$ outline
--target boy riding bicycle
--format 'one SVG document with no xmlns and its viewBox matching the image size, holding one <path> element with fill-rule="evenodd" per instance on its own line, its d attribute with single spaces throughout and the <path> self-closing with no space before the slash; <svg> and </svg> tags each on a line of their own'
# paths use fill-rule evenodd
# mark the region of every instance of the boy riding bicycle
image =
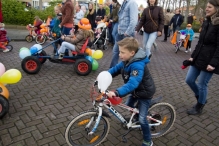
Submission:
<svg viewBox="0 0 219 146">
<path fill-rule="evenodd" d="M 186 50 L 185 53 L 188 53 L 188 49 L 190 53 L 191 51 L 191 44 L 193 39 L 194 33 L 193 28 L 192 30 L 192 25 L 191 24 L 187 24 L 186 29 L 178 31 L 181 33 L 186 33 L 184 34 L 189 35 L 189 39 L 186 46 Z"/>
<path fill-rule="evenodd" d="M 155 87 L 154 82 L 150 73 L 147 67 L 147 63 L 149 63 L 149 60 L 142 48 L 139 48 L 139 44 L 138 44 L 137 40 L 132 37 L 128 37 L 118 42 L 118 44 L 120 53 L 119 54 L 120 58 L 122 61 L 115 66 L 108 70 L 113 77 L 119 74 L 122 74 L 123 79 L 125 83 L 124 85 L 118 88 L 117 88 L 115 92 L 111 91 L 108 93 L 108 97 L 111 98 L 114 96 L 123 97 L 127 95 L 127 94 L 131 94 L 128 99 L 126 103 L 126 105 L 131 106 L 129 107 L 134 107 L 134 105 L 138 100 L 139 118 L 139 122 L 141 126 L 141 128 L 143 132 L 143 141 L 142 146 L 152 146 L 153 144 L 152 140 L 151 139 L 150 128 L 148 124 L 147 117 L 149 107 L 151 102 L 151 98 L 152 98 L 155 92 Z"/>
</svg>

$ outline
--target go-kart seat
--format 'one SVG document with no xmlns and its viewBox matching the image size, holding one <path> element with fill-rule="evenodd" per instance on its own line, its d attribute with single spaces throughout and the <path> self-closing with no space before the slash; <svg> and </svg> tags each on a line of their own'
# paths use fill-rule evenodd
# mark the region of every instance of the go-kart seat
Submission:
<svg viewBox="0 0 219 146">
<path fill-rule="evenodd" d="M 79 55 L 79 54 L 83 55 L 85 51 L 85 50 L 87 47 L 88 41 L 89 43 L 89 38 L 87 38 L 80 51 L 80 53 L 79 53 L 76 51 L 72 51 L 72 55 Z"/>
</svg>

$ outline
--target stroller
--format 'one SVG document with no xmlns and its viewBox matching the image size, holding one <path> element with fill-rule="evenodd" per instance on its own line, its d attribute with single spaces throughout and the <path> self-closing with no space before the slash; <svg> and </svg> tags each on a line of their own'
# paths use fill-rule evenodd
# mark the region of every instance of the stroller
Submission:
<svg viewBox="0 0 219 146">
<path fill-rule="evenodd" d="M 108 32 L 106 24 L 104 22 L 100 22 L 97 26 L 96 30 L 97 32 L 95 34 L 95 38 L 93 42 L 92 41 L 90 45 L 92 50 L 93 48 L 94 50 L 102 48 L 103 50 L 107 50 L 108 48 L 106 44 L 107 41 L 109 37 L 108 36 Z M 100 30 L 100 32 L 97 31 Z"/>
</svg>

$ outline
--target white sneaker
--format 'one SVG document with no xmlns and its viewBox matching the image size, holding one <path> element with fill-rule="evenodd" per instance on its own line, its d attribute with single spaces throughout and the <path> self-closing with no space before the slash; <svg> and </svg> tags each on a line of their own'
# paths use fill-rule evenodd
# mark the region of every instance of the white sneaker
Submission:
<svg viewBox="0 0 219 146">
<path fill-rule="evenodd" d="M 11 51 L 8 49 L 6 49 L 2 51 L 5 53 Z"/>
<path fill-rule="evenodd" d="M 189 52 L 191 52 L 191 48 L 189 48 Z"/>
<path fill-rule="evenodd" d="M 188 53 L 188 50 L 186 50 L 185 53 Z"/>
</svg>

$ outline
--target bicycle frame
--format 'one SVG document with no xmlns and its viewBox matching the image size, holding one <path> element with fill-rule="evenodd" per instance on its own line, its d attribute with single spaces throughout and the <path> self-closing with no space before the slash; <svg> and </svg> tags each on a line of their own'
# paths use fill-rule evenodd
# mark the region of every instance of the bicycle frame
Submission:
<svg viewBox="0 0 219 146">
<path fill-rule="evenodd" d="M 112 114 L 124 124 L 126 124 L 127 129 L 131 129 L 140 128 L 141 126 L 140 124 L 132 123 L 132 118 L 133 120 L 134 115 L 139 113 L 139 110 L 137 108 L 133 108 L 121 103 L 117 105 L 122 108 L 132 112 L 131 118 L 130 119 L 128 123 L 123 116 L 114 108 L 113 107 L 109 100 L 103 96 L 100 98 L 102 98 L 99 104 L 100 105 L 96 105 L 96 101 L 93 101 L 93 104 L 95 108 L 98 112 L 98 117 L 92 130 L 88 134 L 88 135 L 92 135 L 96 130 L 98 126 L 103 113 L 103 107 L 107 108 Z M 157 120 L 153 118 L 151 117 L 153 116 L 147 116 L 147 119 L 151 120 L 156 122 L 157 123 L 149 124 L 149 127 L 154 126 L 158 126 L 162 124 L 163 122 L 164 121 Z M 88 124 L 87 123 L 86 128 L 88 128 L 94 120 L 92 116 L 92 118 Z"/>
</svg>

